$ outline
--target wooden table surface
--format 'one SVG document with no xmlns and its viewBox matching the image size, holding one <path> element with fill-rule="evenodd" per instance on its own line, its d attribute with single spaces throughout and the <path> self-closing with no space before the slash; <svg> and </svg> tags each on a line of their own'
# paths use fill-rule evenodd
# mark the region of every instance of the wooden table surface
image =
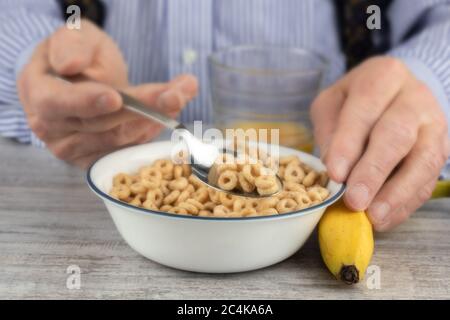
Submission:
<svg viewBox="0 0 450 320">
<path fill-rule="evenodd" d="M 84 180 L 84 173 L 55 159 L 46 151 L 0 139 L 0 299 L 119 299 L 230 299 L 282 299 L 429 298 L 450 299 L 450 199 L 429 202 L 408 221 L 394 231 L 386 234 L 377 234 L 375 253 L 371 264 L 380 267 L 380 288 L 374 288 L 364 281 L 352 287 L 340 284 L 331 276 L 323 264 L 319 253 L 316 234 L 312 236 L 302 249 L 290 258 L 276 265 L 260 270 L 246 273 L 215 275 L 193 273 L 175 270 L 145 259 L 130 248 L 121 238 L 101 201 L 89 190 Z M 67 289 L 66 282 L 68 277 L 67 268 L 72 265 L 80 266 L 80 289 Z"/>
</svg>

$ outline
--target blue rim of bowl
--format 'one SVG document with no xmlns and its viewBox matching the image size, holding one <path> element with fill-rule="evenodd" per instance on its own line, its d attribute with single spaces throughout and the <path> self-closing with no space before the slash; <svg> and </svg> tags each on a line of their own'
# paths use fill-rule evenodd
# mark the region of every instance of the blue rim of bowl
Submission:
<svg viewBox="0 0 450 320">
<path fill-rule="evenodd" d="M 87 183 L 90 188 L 95 194 L 101 198 L 109 201 L 116 205 L 117 205 L 126 209 L 130 209 L 135 212 L 147 215 L 152 215 L 154 214 L 167 217 L 183 219 L 206 220 L 211 221 L 215 220 L 226 221 L 238 221 L 261 220 L 283 219 L 295 216 L 301 216 L 306 215 L 314 211 L 330 205 L 339 200 L 345 191 L 347 185 L 342 184 L 340 188 L 336 194 L 317 205 L 297 211 L 275 215 L 248 217 L 204 217 L 185 215 L 181 215 L 165 212 L 151 210 L 134 206 L 116 199 L 99 189 L 94 183 L 91 178 L 91 172 L 96 163 L 104 157 L 96 160 L 89 168 L 86 175 Z"/>
</svg>

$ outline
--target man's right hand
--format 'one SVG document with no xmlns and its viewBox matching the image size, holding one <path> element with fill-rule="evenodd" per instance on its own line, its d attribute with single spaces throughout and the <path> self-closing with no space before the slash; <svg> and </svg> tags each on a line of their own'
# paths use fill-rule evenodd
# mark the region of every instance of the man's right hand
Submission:
<svg viewBox="0 0 450 320">
<path fill-rule="evenodd" d="M 30 61 L 24 68 L 18 80 L 18 93 L 32 131 L 46 144 L 48 149 L 58 158 L 84 168 L 101 156 L 123 146 L 145 142 L 158 135 L 161 129 L 160 125 L 122 108 L 121 97 L 110 87 L 119 88 L 141 100 L 151 108 L 156 108 L 174 118 L 197 92 L 197 80 L 191 75 L 181 75 L 168 83 L 153 83 L 130 87 L 127 78 L 127 68 L 119 49 L 108 35 L 89 22 L 83 20 L 81 30 L 70 30 L 63 26 L 36 48 Z M 75 83 L 67 83 L 55 77 L 54 74 L 65 76 L 82 75 L 99 82 L 87 81 Z"/>
</svg>

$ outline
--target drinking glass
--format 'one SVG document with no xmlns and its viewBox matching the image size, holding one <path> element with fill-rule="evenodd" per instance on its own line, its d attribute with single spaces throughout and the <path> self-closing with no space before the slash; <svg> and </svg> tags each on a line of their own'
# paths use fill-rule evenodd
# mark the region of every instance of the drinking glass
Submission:
<svg viewBox="0 0 450 320">
<path fill-rule="evenodd" d="M 228 129 L 279 129 L 279 144 L 312 153 L 313 147 L 313 139 L 309 111 L 311 103 L 321 88 L 322 81 L 327 65 L 326 60 L 317 54 L 302 49 L 247 46 L 239 46 L 226 49 L 213 53 L 209 58 L 209 72 L 215 126 L 223 130 Z"/>
</svg>

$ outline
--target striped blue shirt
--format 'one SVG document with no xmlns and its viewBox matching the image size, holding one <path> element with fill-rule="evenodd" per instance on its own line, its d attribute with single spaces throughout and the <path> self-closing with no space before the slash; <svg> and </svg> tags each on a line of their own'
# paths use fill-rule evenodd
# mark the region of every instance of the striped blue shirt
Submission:
<svg viewBox="0 0 450 320">
<path fill-rule="evenodd" d="M 211 121 L 212 116 L 207 75 L 207 56 L 218 49 L 238 45 L 264 45 L 305 48 L 322 54 L 331 62 L 325 85 L 331 84 L 345 72 L 344 59 L 340 45 L 334 3 L 329 0 L 109 0 L 104 0 L 108 12 L 104 29 L 118 44 L 129 66 L 130 83 L 158 82 L 165 81 L 181 73 L 192 73 L 198 77 L 200 84 L 200 94 L 181 115 L 181 120 L 185 122 L 196 120 Z M 388 14 L 391 26 L 392 50 L 388 53 L 402 59 L 416 76 L 429 85 L 450 120 L 450 0 L 394 0 Z M 64 23 L 61 17 L 60 9 L 55 0 L 0 0 L 0 135 L 13 138 L 24 143 L 40 144 L 38 140 L 29 129 L 17 96 L 16 77 L 28 59 L 35 45 Z"/>
</svg>

